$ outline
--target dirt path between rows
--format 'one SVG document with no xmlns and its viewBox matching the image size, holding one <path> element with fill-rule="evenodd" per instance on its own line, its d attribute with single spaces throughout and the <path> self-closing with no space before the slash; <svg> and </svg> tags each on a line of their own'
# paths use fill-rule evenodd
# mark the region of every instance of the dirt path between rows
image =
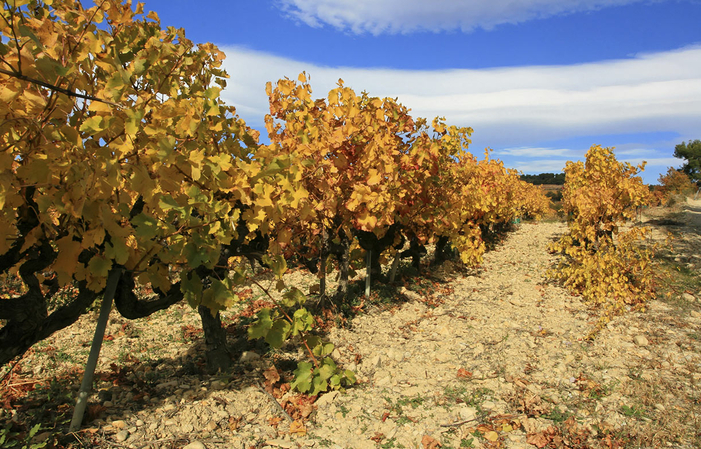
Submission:
<svg viewBox="0 0 701 449">
<path fill-rule="evenodd" d="M 350 328 L 332 330 L 328 337 L 336 346 L 335 358 L 358 375 L 360 383 L 346 392 L 322 394 L 313 407 L 297 404 L 308 417 L 302 428 L 285 420 L 270 396 L 263 392 L 264 372 L 273 364 L 299 355 L 285 352 L 267 353 L 255 348 L 241 354 L 232 373 L 214 376 L 203 375 L 196 341 L 201 343 L 197 313 L 178 305 L 149 319 L 127 322 L 113 313 L 99 367 L 103 374 L 92 401 L 92 416 L 82 437 L 86 446 L 141 448 L 145 447 L 230 448 L 270 447 L 393 448 L 503 447 L 507 448 L 558 447 L 698 447 L 701 442 L 699 401 L 701 318 L 698 301 L 701 286 L 679 297 L 650 303 L 649 312 L 632 312 L 609 323 L 593 342 L 584 340 L 598 318 L 580 300 L 544 279 L 555 259 L 546 246 L 566 230 L 564 223 L 525 223 L 494 250 L 486 254 L 481 269 L 467 273 L 434 273 L 430 305 L 425 294 L 405 290 L 409 301 L 386 310 L 372 310 L 353 319 Z M 20 364 L 24 378 L 43 379 L 25 401 L 25 410 L 3 410 L 0 420 L 17 419 L 42 407 L 39 398 L 77 388 L 80 379 L 68 370 L 82 364 L 89 348 L 94 316 L 85 316 L 81 323 L 50 338 Z M 698 273 L 698 234 L 689 232 L 678 239 L 680 249 L 668 249 L 670 260 Z M 295 401 L 290 392 L 278 402 Z M 56 412 L 45 411 L 46 419 L 56 419 Z M 62 381 L 50 382 L 57 375 Z"/>
</svg>

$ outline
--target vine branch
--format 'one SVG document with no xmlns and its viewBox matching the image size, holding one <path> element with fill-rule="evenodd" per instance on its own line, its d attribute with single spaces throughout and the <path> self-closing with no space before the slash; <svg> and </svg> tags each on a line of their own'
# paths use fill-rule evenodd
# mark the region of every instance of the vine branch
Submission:
<svg viewBox="0 0 701 449">
<path fill-rule="evenodd" d="M 90 95 L 78 93 L 69 89 L 63 88 L 50 83 L 26 76 L 21 73 L 0 68 L 0 73 L 25 81 L 44 87 L 56 92 L 62 93 L 68 96 L 92 101 L 96 101 L 118 107 L 120 106 L 113 102 L 95 97 Z"/>
</svg>

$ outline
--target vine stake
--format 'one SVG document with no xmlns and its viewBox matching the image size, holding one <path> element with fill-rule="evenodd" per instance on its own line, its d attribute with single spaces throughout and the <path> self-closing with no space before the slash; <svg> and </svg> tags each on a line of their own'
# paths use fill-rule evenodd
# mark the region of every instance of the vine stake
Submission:
<svg viewBox="0 0 701 449">
<path fill-rule="evenodd" d="M 112 306 L 112 302 L 116 291 L 117 284 L 122 273 L 122 269 L 113 269 L 108 278 L 98 321 L 92 343 L 81 386 L 70 426 L 69 432 L 73 432 L 78 431 L 82 422 L 87 403 L 87 399 L 92 387 L 93 376 L 97 363 L 102 344 L 107 323 Z"/>
</svg>

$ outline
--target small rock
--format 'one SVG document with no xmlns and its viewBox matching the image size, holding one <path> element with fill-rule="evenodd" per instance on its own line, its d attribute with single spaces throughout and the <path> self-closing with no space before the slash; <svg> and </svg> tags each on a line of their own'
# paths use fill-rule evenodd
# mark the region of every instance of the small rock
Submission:
<svg viewBox="0 0 701 449">
<path fill-rule="evenodd" d="M 52 434 L 51 432 L 43 432 L 34 436 L 31 440 L 32 444 L 33 443 L 38 445 L 36 446 L 31 446 L 34 447 L 44 447 L 37 444 L 44 442 L 50 438 Z"/>
<path fill-rule="evenodd" d="M 145 424 L 143 420 L 140 419 L 136 421 L 135 425 L 138 427 L 140 427 L 144 425 Z"/>
<path fill-rule="evenodd" d="M 645 336 L 641 335 L 636 335 L 633 339 L 634 343 L 639 346 L 646 346 L 650 343 L 649 342 Z"/>
<path fill-rule="evenodd" d="M 471 420 L 476 418 L 477 416 L 477 409 L 470 407 L 463 407 L 458 411 L 459 415 L 462 420 Z"/>
<path fill-rule="evenodd" d="M 193 431 L 194 430 L 194 426 L 191 424 L 187 423 L 182 425 L 181 426 L 181 431 L 184 433 L 189 433 Z"/>
<path fill-rule="evenodd" d="M 211 421 L 205 426 L 205 430 L 211 432 L 215 430 L 218 426 L 218 425 L 215 421 Z"/>
<path fill-rule="evenodd" d="M 338 395 L 340 393 L 337 391 L 331 391 L 331 392 L 324 394 L 318 398 L 315 404 L 319 407 L 323 407 L 332 403 Z"/>
<path fill-rule="evenodd" d="M 486 402 L 482 403 L 482 408 L 487 411 L 490 411 L 495 409 L 496 408 L 496 404 L 494 402 L 490 401 L 484 401 Z"/>
<path fill-rule="evenodd" d="M 225 388 L 228 384 L 228 383 L 222 380 L 216 380 L 211 383 L 211 388 L 214 390 L 221 390 Z"/>
<path fill-rule="evenodd" d="M 114 436 L 115 441 L 120 443 L 126 441 L 126 440 L 129 436 L 129 432 L 127 430 L 123 430 L 119 432 Z"/>
<path fill-rule="evenodd" d="M 182 448 L 184 449 L 206 449 L 206 447 L 202 442 L 198 441 L 193 441 L 187 445 Z"/>
<path fill-rule="evenodd" d="M 696 300 L 696 298 L 691 294 L 685 292 L 685 293 L 682 294 L 682 299 L 686 301 L 692 302 Z"/>
<path fill-rule="evenodd" d="M 286 449 L 292 448 L 293 446 L 291 441 L 288 441 L 279 439 L 275 439 L 273 440 L 268 440 L 264 443 L 268 445 L 268 446 L 277 447 L 281 448 Z"/>
<path fill-rule="evenodd" d="M 178 385 L 178 381 L 176 380 L 170 380 L 172 381 L 163 382 L 156 385 L 157 390 L 158 389 L 162 389 L 166 388 L 175 387 Z"/>
<path fill-rule="evenodd" d="M 111 422 L 111 424 L 115 429 L 120 430 L 124 429 L 126 426 L 126 425 L 125 421 L 121 420 L 116 420 Z"/>
<path fill-rule="evenodd" d="M 253 362 L 259 360 L 260 360 L 261 356 L 256 353 L 252 351 L 244 351 L 241 355 L 239 361 L 242 363 Z"/>
<path fill-rule="evenodd" d="M 399 291 L 399 292 L 407 298 L 412 301 L 420 301 L 423 299 L 420 294 L 417 293 L 407 289 L 406 287 L 401 287 Z"/>
</svg>

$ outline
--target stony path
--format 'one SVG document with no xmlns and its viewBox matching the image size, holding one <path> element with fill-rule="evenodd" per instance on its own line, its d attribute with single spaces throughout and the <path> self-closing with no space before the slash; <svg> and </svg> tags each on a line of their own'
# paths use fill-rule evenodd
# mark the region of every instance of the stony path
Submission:
<svg viewBox="0 0 701 449">
<path fill-rule="evenodd" d="M 328 406 L 319 408 L 316 434 L 343 447 L 343 442 L 358 439 L 354 447 L 377 447 L 368 437 L 380 433 L 387 440 L 395 439 L 397 445 L 417 448 L 425 434 L 445 444 L 458 445 L 469 438 L 479 420 L 460 426 L 443 427 L 443 425 L 471 419 L 483 414 L 496 415 L 515 412 L 502 397 L 515 391 L 514 382 L 521 378 L 570 384 L 575 373 L 567 366 L 581 349 L 580 341 L 587 329 L 587 315 L 580 301 L 567 295 L 560 288 L 543 285 L 545 272 L 554 260 L 545 249 L 552 239 L 564 230 L 562 224 L 543 224 L 535 225 L 527 224 L 508 238 L 506 243 L 486 255 L 482 269 L 477 274 L 457 279 L 450 284 L 454 290 L 440 307 L 431 309 L 419 302 L 410 302 L 395 310 L 364 316 L 356 320 L 352 329 L 334 332 L 333 340 L 348 353 L 359 353 L 362 358 L 358 371 L 364 383 L 363 387 L 338 397 Z M 507 443 L 512 447 L 526 446 L 524 431 L 511 431 Z M 393 405 L 407 403 L 399 414 L 391 409 Z M 388 410 L 391 415 L 383 422 L 382 418 Z M 468 377 L 458 375 L 462 368 Z"/>
<path fill-rule="evenodd" d="M 555 260 L 546 250 L 548 244 L 566 229 L 562 223 L 523 224 L 503 244 L 487 254 L 480 270 L 467 274 L 447 274 L 444 282 L 436 281 L 437 307 L 428 306 L 420 294 L 405 290 L 408 301 L 390 310 L 366 313 L 354 319 L 349 329 L 334 329 L 329 336 L 336 346 L 335 358 L 357 372 L 360 384 L 343 394 L 327 393 L 305 412 L 310 415 L 303 429 L 290 429 L 274 403 L 259 387 L 264 371 L 272 365 L 268 355 L 247 351 L 230 375 L 203 376 L 195 364 L 199 351 L 183 334 L 199 327 L 197 314 L 179 305 L 151 319 L 129 322 L 113 315 L 107 333 L 115 338 L 104 348 L 99 369 L 109 373 L 109 363 L 132 366 L 127 372 L 105 376 L 94 399 L 96 419 L 88 424 L 90 437 L 101 447 L 226 448 L 275 447 L 388 448 L 487 447 L 491 448 L 572 447 L 660 446 L 695 447 L 700 444 L 699 402 L 701 319 L 698 302 L 701 291 L 689 292 L 677 306 L 653 300 L 649 313 L 634 312 L 612 321 L 593 343 L 583 340 L 597 319 L 578 298 L 544 281 L 545 272 Z M 92 330 L 89 317 L 86 326 L 65 330 L 23 362 L 36 377 L 63 370 L 70 365 L 47 361 L 52 347 L 64 347 L 69 339 L 77 351 L 87 352 Z"/>
</svg>

